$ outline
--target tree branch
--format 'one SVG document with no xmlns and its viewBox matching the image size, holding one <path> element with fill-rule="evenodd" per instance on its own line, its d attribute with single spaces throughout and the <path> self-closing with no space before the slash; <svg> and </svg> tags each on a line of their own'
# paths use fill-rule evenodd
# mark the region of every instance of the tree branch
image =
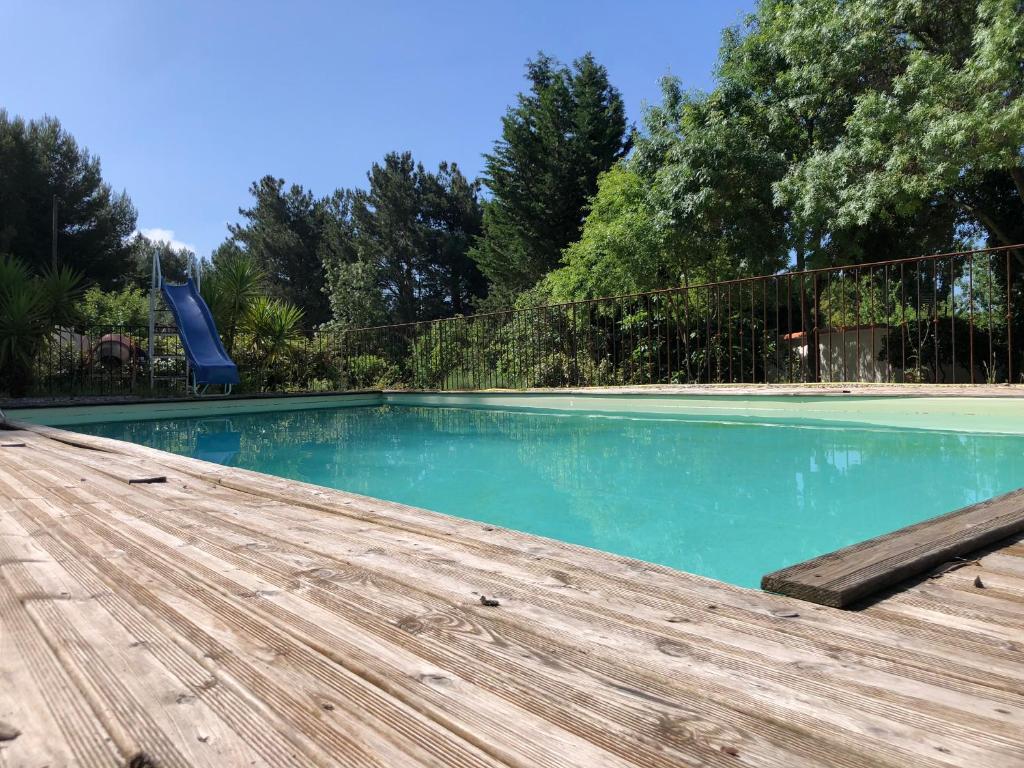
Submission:
<svg viewBox="0 0 1024 768">
<path fill-rule="evenodd" d="M 1010 169 L 1010 174 L 1022 203 L 1024 203 L 1024 168 L 1017 166 L 1015 166 Z"/>
<path fill-rule="evenodd" d="M 1004 230 L 985 212 L 966 202 L 959 203 L 970 213 L 978 218 L 978 220 L 1004 245 L 1013 245 L 1015 244 L 1006 234 Z M 1016 260 L 1024 267 L 1024 255 L 1021 254 L 1020 249 L 1013 249 L 1012 252 Z"/>
</svg>

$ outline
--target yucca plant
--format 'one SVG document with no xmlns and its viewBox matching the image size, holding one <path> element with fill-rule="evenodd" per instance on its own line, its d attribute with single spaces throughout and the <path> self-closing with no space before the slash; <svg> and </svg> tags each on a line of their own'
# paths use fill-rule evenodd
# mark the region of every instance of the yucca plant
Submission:
<svg viewBox="0 0 1024 768">
<path fill-rule="evenodd" d="M 289 352 L 301 335 L 300 327 L 303 319 L 303 313 L 301 309 L 285 301 L 264 296 L 258 296 L 248 303 L 240 328 L 247 338 L 249 349 L 260 367 L 266 370 L 282 364 L 287 358 Z"/>
<path fill-rule="evenodd" d="M 0 390 L 5 390 L 13 396 L 21 396 L 26 392 L 31 382 L 33 363 L 49 337 L 57 326 L 75 324 L 78 316 L 76 304 L 80 289 L 81 277 L 71 269 L 64 267 L 46 270 L 39 276 L 34 276 L 23 262 L 11 256 L 0 254 Z"/>
<path fill-rule="evenodd" d="M 267 275 L 251 255 L 243 251 L 235 251 L 221 258 L 214 268 L 204 274 L 201 293 L 210 308 L 218 327 L 223 334 L 225 347 L 230 356 L 233 352 L 237 334 L 246 316 L 251 302 L 260 297 Z"/>
</svg>

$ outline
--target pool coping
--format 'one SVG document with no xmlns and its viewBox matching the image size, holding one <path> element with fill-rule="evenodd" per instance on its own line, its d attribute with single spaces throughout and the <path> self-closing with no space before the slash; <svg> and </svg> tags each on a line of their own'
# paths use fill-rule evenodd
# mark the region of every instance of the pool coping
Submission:
<svg viewBox="0 0 1024 768">
<path fill-rule="evenodd" d="M 846 608 L 873 596 L 888 588 L 981 549 L 1024 530 L 1024 487 L 903 528 L 786 567 L 763 576 L 760 586 L 763 590 L 834 608 Z"/>
<path fill-rule="evenodd" d="M 459 395 L 537 394 L 543 395 L 562 394 L 614 396 L 633 396 L 640 395 L 790 397 L 808 396 L 917 397 L 1024 398 L 1024 384 L 884 384 L 855 382 L 845 383 L 825 382 L 796 384 L 658 384 L 579 387 L 542 387 L 523 389 L 406 389 L 374 388 L 312 392 L 265 392 L 197 397 L 182 395 L 155 396 L 125 395 L 38 396 L 19 398 L 0 398 L 0 409 L 17 410 L 114 405 L 229 402 L 249 400 L 314 398 L 350 395 L 444 394 Z"/>
</svg>

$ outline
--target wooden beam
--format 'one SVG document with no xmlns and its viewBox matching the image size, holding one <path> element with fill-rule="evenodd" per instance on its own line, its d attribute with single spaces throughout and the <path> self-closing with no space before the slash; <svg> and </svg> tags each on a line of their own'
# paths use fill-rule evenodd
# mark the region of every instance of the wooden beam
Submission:
<svg viewBox="0 0 1024 768">
<path fill-rule="evenodd" d="M 832 607 L 846 607 L 907 579 L 921 574 L 952 559 L 980 549 L 1024 530 L 1024 488 L 1017 490 L 779 570 L 762 577 L 761 589 Z"/>
</svg>

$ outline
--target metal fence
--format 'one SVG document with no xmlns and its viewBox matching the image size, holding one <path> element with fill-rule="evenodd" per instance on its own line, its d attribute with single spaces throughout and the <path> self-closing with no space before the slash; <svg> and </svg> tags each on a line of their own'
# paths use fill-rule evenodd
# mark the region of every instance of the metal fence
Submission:
<svg viewBox="0 0 1024 768">
<path fill-rule="evenodd" d="M 68 395 L 137 395 L 184 394 L 186 363 L 180 340 L 174 333 L 165 333 L 154 338 L 157 355 L 149 355 L 149 327 L 134 325 L 106 325 L 56 329 L 45 342 L 36 358 L 31 381 L 26 389 L 29 396 Z M 157 331 L 173 331 L 173 328 L 161 328 Z"/>
<path fill-rule="evenodd" d="M 428 389 L 472 389 L 680 383 L 688 384 L 845 382 L 998 383 L 1023 380 L 1024 367 L 1012 340 L 1024 331 L 1019 293 L 1024 272 L 1024 247 L 1005 247 L 749 278 L 466 317 L 347 331 L 339 338 L 340 366 L 357 384 Z"/>
<path fill-rule="evenodd" d="M 242 375 L 242 391 L 320 391 L 369 388 L 464 389 L 670 384 L 846 382 L 997 383 L 1024 381 L 1024 363 L 1013 343 L 1024 334 L 1024 245 L 747 278 L 643 293 L 422 322 L 351 330 L 315 330 L 269 348 L 261 339 L 237 339 L 233 354 Z M 179 340 L 164 327 L 154 336 L 155 354 L 149 356 L 147 327 L 106 327 L 57 332 L 38 358 L 32 389 L 33 394 L 184 394 L 185 363 Z"/>
</svg>

